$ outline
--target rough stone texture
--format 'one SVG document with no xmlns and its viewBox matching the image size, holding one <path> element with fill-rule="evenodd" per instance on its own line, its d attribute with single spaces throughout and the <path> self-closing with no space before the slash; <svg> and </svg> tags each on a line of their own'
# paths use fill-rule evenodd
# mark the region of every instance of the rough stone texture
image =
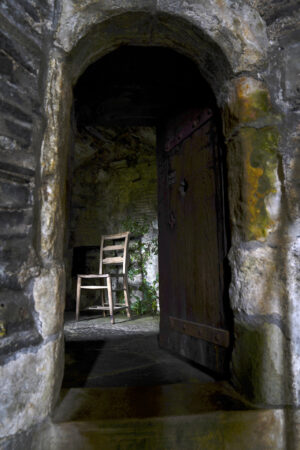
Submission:
<svg viewBox="0 0 300 450">
<path fill-rule="evenodd" d="M 295 258 L 286 259 L 288 236 L 286 197 L 287 192 L 282 189 L 283 178 L 282 159 L 286 159 L 287 129 L 295 126 L 294 118 L 288 126 L 285 117 L 288 102 L 274 92 L 279 72 L 269 80 L 269 85 L 255 79 L 243 77 L 237 80 L 230 88 L 229 100 L 224 111 L 224 130 L 228 143 L 229 195 L 233 245 L 230 252 L 232 275 L 230 295 L 234 318 L 235 340 L 232 361 L 233 379 L 236 385 L 255 402 L 277 403 L 298 401 L 291 388 L 296 382 L 291 374 L 299 371 L 295 367 L 295 346 L 290 349 L 291 326 L 289 308 L 297 297 L 295 289 L 288 302 L 287 282 L 288 266 L 291 261 L 295 268 Z M 299 195 L 292 189 L 294 198 Z M 277 360 L 277 370 L 273 362 Z M 241 240 L 250 241 L 241 244 Z M 260 72 L 257 77 L 262 78 Z M 260 352 L 259 347 L 265 350 Z"/>
<path fill-rule="evenodd" d="M 41 223 L 40 234 L 40 238 L 41 254 L 45 262 L 51 264 L 51 260 L 61 259 L 63 255 L 63 246 L 65 219 L 66 196 L 65 175 L 67 160 L 67 155 L 69 148 L 69 134 L 66 130 L 70 129 L 70 118 L 66 112 L 70 110 L 71 97 L 70 86 L 66 87 L 64 82 L 63 73 L 63 65 L 57 57 L 51 56 L 49 62 L 47 84 L 47 91 L 45 95 L 45 110 L 48 117 L 48 121 L 41 148 L 40 162 L 41 170 L 41 188 L 39 193 L 41 197 L 41 210 L 40 219 Z M 52 220 L 55 216 L 56 221 Z M 59 223 L 59 227 L 55 225 Z"/>
<path fill-rule="evenodd" d="M 290 380 L 292 391 L 294 401 L 299 402 L 300 398 L 299 388 L 300 386 L 300 328 L 299 330 L 300 310 L 299 294 L 300 290 L 300 273 L 299 269 L 300 265 L 300 239 L 297 231 L 297 235 L 294 240 L 290 243 L 286 257 L 289 264 L 287 264 L 287 280 L 288 278 L 287 289 L 289 294 L 290 302 L 287 309 L 287 321 L 289 328 L 290 335 L 289 352 L 291 362 L 290 373 Z M 300 227 L 299 220 L 296 225 L 298 231 Z M 290 230 L 291 236 L 295 230 Z"/>
<path fill-rule="evenodd" d="M 76 138 L 73 161 L 74 169 L 72 177 L 72 193 L 70 237 L 73 246 L 99 245 L 101 234 L 107 234 L 121 232 L 122 224 L 128 217 L 132 220 L 139 220 L 144 218 L 150 223 L 157 219 L 157 180 L 155 131 L 150 128 L 140 128 L 108 129 L 101 127 L 94 131 L 94 136 L 86 132 Z"/>
<path fill-rule="evenodd" d="M 33 294 L 35 305 L 35 309 L 38 313 L 39 331 L 44 338 L 59 333 L 63 325 L 63 321 L 65 289 L 65 274 L 64 267 L 56 266 L 57 267 L 52 266 L 48 271 L 44 269 L 39 277 L 35 279 L 33 290 Z"/>
<path fill-rule="evenodd" d="M 259 315 L 272 315 L 281 318 L 282 310 L 281 300 L 285 292 L 285 280 L 284 267 L 278 268 L 278 249 L 270 247 L 266 247 L 260 245 L 247 248 L 231 249 L 229 256 L 231 261 L 235 261 L 232 272 L 232 281 L 230 291 L 232 309 L 236 314 Z"/>
<path fill-rule="evenodd" d="M 39 149 L 42 130 L 42 96 L 41 83 L 47 52 L 47 43 L 52 21 L 52 7 L 47 2 L 13 1 L 4 0 L 0 5 L 1 43 L 0 108 L 1 112 L 0 129 L 0 173 L 1 185 L 0 192 L 1 202 L 0 209 L 1 223 L 0 232 L 1 245 L 0 268 L 2 285 L 6 289 L 0 297 L 6 306 L 7 328 L 8 335 L 7 350 L 9 354 L 15 346 L 8 344 L 12 339 L 12 333 L 16 332 L 16 347 L 20 348 L 21 342 L 18 337 L 23 330 L 25 334 L 32 327 L 31 335 L 36 335 L 32 297 L 30 290 L 30 279 L 38 274 L 36 259 L 36 251 L 33 244 L 33 236 L 35 183 L 36 153 Z M 22 346 L 27 347 L 25 338 Z M 28 340 L 32 345 L 33 339 Z"/>
<path fill-rule="evenodd" d="M 113 16 L 108 20 L 101 21 L 94 27 L 92 26 L 86 36 L 79 41 L 70 53 L 70 75 L 74 83 L 88 65 L 121 45 L 130 45 L 161 46 L 172 48 L 193 59 L 201 69 L 203 75 L 211 84 L 217 93 L 226 78 L 230 76 L 231 70 L 227 59 L 220 49 L 209 37 L 193 26 L 189 28 L 188 24 L 177 15 L 172 16 L 168 14 L 157 14 L 153 23 L 153 16 L 143 12 L 132 11 L 125 14 Z M 85 51 L 88 45 L 89 52 Z M 197 44 L 195 49 L 195 41 Z"/>
<path fill-rule="evenodd" d="M 17 432 L 21 429 L 26 429 L 36 422 L 41 421 L 50 413 L 52 405 L 56 401 L 58 392 L 61 382 L 61 370 L 57 370 L 63 366 L 63 339 L 61 335 L 58 339 L 48 342 L 36 349 L 32 348 L 25 353 L 16 354 L 16 358 L 0 368 L 1 379 L 6 381 L 1 390 L 0 437 L 13 434 Z"/>
<path fill-rule="evenodd" d="M 259 240 L 265 237 L 269 229 L 272 228 L 273 223 L 269 216 L 266 206 L 266 200 L 269 201 L 271 196 L 276 194 L 277 170 L 277 157 L 276 153 L 278 142 L 278 131 L 273 127 L 265 127 L 258 130 L 251 128 L 243 128 L 240 132 L 240 136 L 243 148 L 246 152 L 244 165 L 244 176 L 246 183 L 244 195 L 247 206 L 247 213 L 244 214 L 249 228 L 246 235 L 247 238 L 253 240 Z"/>
<path fill-rule="evenodd" d="M 3 256 L 0 273 L 5 288 L 1 294 L 9 317 L 7 359 L 3 360 L 1 384 L 5 386 L 11 418 L 18 417 L 18 421 L 4 421 L 1 432 L 3 436 L 27 427 L 38 421 L 50 411 L 52 396 L 49 390 L 54 359 L 45 370 L 45 383 L 39 392 L 39 407 L 35 402 L 36 367 L 41 367 L 40 357 L 52 344 L 40 345 L 38 329 L 46 334 L 59 329 L 61 321 L 57 293 L 48 296 L 48 302 L 53 302 L 53 324 L 43 318 L 43 298 L 38 298 L 40 314 L 36 314 L 32 297 L 32 277 L 50 276 L 56 286 L 59 282 L 55 275 L 56 267 L 62 267 L 65 214 L 65 173 L 70 125 L 71 87 L 89 64 L 122 44 L 160 45 L 172 48 L 192 58 L 213 88 L 223 113 L 224 132 L 228 146 L 228 175 L 232 239 L 231 263 L 233 278 L 231 286 L 231 302 L 236 318 L 236 337 L 233 356 L 236 385 L 258 402 L 300 404 L 299 267 L 299 155 L 295 152 L 299 141 L 299 8 L 296 0 L 266 2 L 262 0 L 235 1 L 227 0 L 193 1 L 115 0 L 111 2 L 63 0 L 55 6 L 55 18 L 52 10 L 53 2 L 28 0 L 3 0 L 0 7 L 1 32 L 0 129 L 1 232 Z M 12 385 L 10 377 L 23 373 L 29 373 L 25 391 L 23 382 Z M 19 350 L 29 342 L 34 346 L 24 352 Z M 283 382 L 290 393 L 282 398 Z M 39 159 L 41 168 L 35 177 L 36 163 Z M 268 270 L 260 272 L 260 265 L 266 266 Z M 31 339 L 23 339 L 28 330 Z M 25 394 L 27 405 L 20 401 Z M 60 377 L 58 364 L 54 372 Z M 42 153 L 40 142 L 44 131 Z M 251 291 L 260 297 L 254 300 Z M 274 281 L 270 290 L 271 273 Z M 273 382 L 276 387 L 274 395 L 272 391 Z M 51 32 L 57 32 L 53 41 Z M 257 353 L 262 357 L 258 364 Z"/>
<path fill-rule="evenodd" d="M 86 422 L 65 422 L 57 424 L 53 424 L 43 427 L 42 432 L 36 439 L 37 446 L 33 446 L 33 450 L 63 450 L 71 443 L 74 450 L 89 450 L 98 449 L 100 445 L 109 450 L 115 450 L 121 447 L 140 448 L 146 445 L 157 450 L 196 450 L 200 448 L 212 450 L 217 450 L 221 448 L 233 450 L 264 450 L 268 449 L 285 450 L 287 441 L 285 433 L 285 416 L 284 411 L 275 409 L 260 411 L 221 411 L 190 416 L 178 415 L 172 417 L 118 420 L 107 421 L 103 420 Z"/>
<path fill-rule="evenodd" d="M 230 83 L 228 100 L 225 106 L 225 109 L 223 117 L 224 121 L 223 125 L 225 134 L 228 135 L 234 132 L 236 127 L 240 124 L 252 123 L 256 127 L 270 124 L 270 120 L 280 119 L 280 116 L 276 115 L 271 102 L 269 91 L 265 83 L 254 78 L 242 76 Z"/>
<path fill-rule="evenodd" d="M 150 1 L 138 5 L 130 3 L 118 3 L 101 5 L 93 3 L 76 4 L 69 2 L 64 4 L 57 35 L 57 44 L 69 52 L 71 78 L 73 83 L 88 64 L 123 43 L 146 45 L 163 45 L 174 48 L 191 57 L 196 61 L 203 75 L 209 80 L 224 111 L 225 136 L 229 145 L 228 158 L 229 180 L 229 202 L 231 209 L 232 239 L 233 247 L 231 262 L 232 268 L 237 274 L 232 290 L 232 305 L 239 303 L 235 296 L 238 291 L 234 285 L 239 278 L 239 258 L 236 250 L 243 245 L 242 241 L 258 240 L 266 243 L 259 258 L 268 261 L 268 245 L 279 246 L 282 230 L 277 218 L 283 215 L 282 193 L 281 153 L 287 134 L 286 129 L 282 130 L 282 115 L 287 107 L 275 96 L 280 75 L 272 78 L 272 68 L 279 64 L 266 38 L 266 30 L 256 11 L 249 9 L 247 4 L 234 4 L 228 1 L 221 4 L 212 3 L 204 15 L 201 2 L 168 5 L 160 3 L 157 11 L 150 16 L 146 12 L 154 9 Z M 264 314 L 250 314 L 267 340 L 268 328 L 266 317 L 273 316 L 272 308 L 264 307 Z M 283 305 L 286 294 L 283 290 L 274 294 L 281 306 L 276 309 L 276 320 L 286 323 Z M 236 341 L 234 351 L 247 353 L 248 340 Z M 262 373 L 260 382 L 269 386 L 263 390 L 261 395 L 269 395 L 271 388 L 267 373 Z M 249 75 L 232 81 L 232 73 L 241 69 L 249 71 Z M 195 26 L 188 28 L 186 10 L 191 12 L 188 21 L 201 24 L 200 32 Z M 208 20 L 210 14 L 216 12 L 222 19 L 216 24 L 215 20 Z M 260 293 L 269 286 L 265 275 L 261 285 Z M 249 288 L 257 278 L 254 267 L 254 277 L 248 277 Z M 239 318 L 239 323 L 247 328 L 249 319 Z M 276 401 L 271 397 L 261 397 L 262 403 Z M 265 57 L 269 50 L 270 64 L 266 64 Z M 245 31 L 241 43 L 239 27 Z M 261 304 L 263 299 L 257 299 L 256 305 Z M 252 32 L 257 27 L 262 29 L 255 31 L 255 39 Z M 236 35 L 231 30 L 234 22 Z M 162 9 L 168 10 L 166 15 L 161 13 Z M 252 29 L 246 26 L 250 19 Z M 205 17 L 205 25 L 200 21 Z M 222 20 L 227 27 L 222 27 Z M 218 68 L 214 63 L 217 59 Z"/>
<path fill-rule="evenodd" d="M 264 55 L 268 43 L 265 28 L 261 18 L 255 9 L 250 8 L 248 4 L 244 2 L 235 3 L 229 0 L 224 0 L 220 3 L 216 0 L 204 1 L 198 1 L 170 2 L 163 0 L 157 2 L 153 0 L 139 2 L 132 0 L 99 3 L 92 1 L 77 2 L 73 1 L 63 2 L 62 14 L 57 33 L 57 42 L 68 53 L 89 30 L 91 26 L 100 22 L 123 14 L 128 11 L 149 12 L 152 16 L 169 15 L 168 21 L 172 22 L 175 15 L 188 24 L 198 28 L 220 47 L 224 53 L 232 63 L 232 67 L 238 72 L 250 67 L 258 62 Z M 157 24 L 157 18 L 150 21 L 146 31 L 152 33 Z M 158 24 L 158 31 L 161 31 Z"/>
<path fill-rule="evenodd" d="M 243 239 L 250 240 L 264 240 L 270 232 L 275 230 L 278 223 L 281 195 L 278 174 L 278 143 L 280 134 L 277 127 L 281 117 L 275 113 L 271 104 L 269 91 L 263 83 L 252 78 L 243 77 L 238 79 L 231 85 L 228 102 L 225 107 L 223 116 L 224 120 L 223 126 L 228 144 L 227 158 L 229 169 L 229 189 L 231 220 L 240 231 Z"/>
<path fill-rule="evenodd" d="M 47 50 L 46 46 L 51 27 L 52 9 L 46 2 L 33 3 L 26 1 L 4 1 L 0 4 L 1 44 L 0 108 L 1 112 L 0 131 L 0 164 L 1 195 L 0 213 L 1 219 L 0 236 L 1 260 L 0 265 L 1 281 L 4 287 L 10 290 L 4 302 L 8 304 L 8 309 L 12 310 L 10 298 L 14 297 L 14 305 L 18 304 L 17 310 L 24 310 L 24 330 L 28 329 L 28 316 L 34 325 L 32 302 L 28 298 L 30 294 L 30 279 L 38 273 L 35 267 L 36 253 L 33 247 L 33 236 L 35 180 L 36 157 L 35 153 L 39 148 L 42 129 L 42 106 L 43 100 L 40 89 Z M 22 325 L 16 314 L 9 314 L 8 325 L 8 334 Z M 18 326 L 12 323 L 15 316 Z M 25 289 L 26 295 L 22 295 L 21 289 Z"/>
<path fill-rule="evenodd" d="M 49 412 L 61 379 L 62 353 L 62 343 L 56 334 L 50 342 L 44 342 L 39 332 L 39 322 L 35 311 L 33 295 L 33 279 L 39 276 L 41 269 L 36 236 L 37 232 L 37 185 L 36 170 L 44 124 L 43 106 L 44 88 L 44 78 L 52 33 L 53 17 L 53 3 L 46 0 L 37 2 L 29 0 L 4 0 L 0 6 L 1 38 L 0 65 L 0 108 L 1 112 L 0 129 L 0 240 L 1 316 L 5 323 L 6 335 L 1 338 L 0 346 L 1 362 L 0 374 L 2 387 L 0 404 L 1 418 L 0 433 L 2 437 L 22 430 L 43 419 Z"/>
<path fill-rule="evenodd" d="M 257 319 L 257 317 L 243 317 L 241 322 L 235 319 L 235 339 L 238 344 L 233 352 L 232 365 L 233 380 L 235 385 L 250 399 L 256 404 L 266 403 L 279 406 L 291 400 L 289 389 L 285 386 L 286 368 L 287 370 L 285 357 L 287 348 L 287 341 L 280 327 L 280 323 L 276 323 L 276 317 L 273 323 L 267 323 L 265 318 Z M 248 318 L 248 324 L 245 323 Z"/>
</svg>

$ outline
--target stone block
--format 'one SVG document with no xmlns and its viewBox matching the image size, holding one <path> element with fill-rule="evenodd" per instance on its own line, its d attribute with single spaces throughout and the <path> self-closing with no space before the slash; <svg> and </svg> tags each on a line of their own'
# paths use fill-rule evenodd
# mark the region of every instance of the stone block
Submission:
<svg viewBox="0 0 300 450">
<path fill-rule="evenodd" d="M 5 381 L 2 385 L 1 390 L 0 427 L 0 437 L 8 436 L 30 427 L 36 423 L 40 422 L 50 413 L 59 393 L 63 370 L 63 338 L 61 334 L 54 340 L 24 353 L 20 352 L 16 354 L 14 359 L 0 367 L 0 378 Z"/>
<path fill-rule="evenodd" d="M 14 37 L 6 35 L 4 32 L 0 32 L 0 36 L 2 48 L 16 63 L 22 65 L 25 69 L 31 73 L 37 73 L 38 69 L 38 64 L 36 64 L 36 61 L 33 61 L 28 51 L 26 53 L 23 48 Z"/>
<path fill-rule="evenodd" d="M 300 83 L 300 61 L 299 57 L 300 51 L 300 43 L 298 42 L 287 47 L 284 53 L 284 57 L 285 63 L 284 67 L 285 89 L 285 97 L 288 99 L 293 100 L 293 99 L 298 101 L 298 107 L 299 105 Z"/>
<path fill-rule="evenodd" d="M 276 127 L 266 127 L 258 129 L 248 127 L 244 127 L 236 134 L 228 144 L 228 150 L 227 155 L 229 171 L 228 173 L 229 181 L 229 199 L 232 223 L 238 226 L 242 233 L 243 238 L 247 240 L 264 240 L 270 231 L 275 229 L 277 217 L 280 211 L 280 194 L 278 177 L 277 173 L 278 159 L 277 150 L 279 138 L 279 133 Z"/>
<path fill-rule="evenodd" d="M 298 5 L 298 0 L 287 0 L 283 2 L 276 0 L 269 0 L 267 3 L 263 0 L 251 0 L 251 4 L 255 4 L 260 14 L 266 22 L 269 27 L 274 21 L 282 19 L 290 15 L 294 15 Z"/>
<path fill-rule="evenodd" d="M 0 179 L 0 207 L 11 208 L 22 208 L 26 207 L 32 203 L 31 198 L 31 194 L 30 189 L 28 185 L 21 184 L 14 182 L 5 181 Z"/>
<path fill-rule="evenodd" d="M 11 60 L 5 53 L 6 52 L 1 51 L 0 54 L 0 62 L 1 72 L 1 76 L 10 75 L 13 71 L 13 64 Z"/>
<path fill-rule="evenodd" d="M 26 124 L 30 124 L 32 123 L 32 119 L 31 114 L 27 114 L 29 113 L 23 111 L 20 107 L 20 105 L 16 106 L 11 104 L 8 102 L 4 100 L 0 99 L 0 108 L 1 114 L 2 114 L 13 117 L 18 121 L 22 121 L 28 123 Z"/>
<path fill-rule="evenodd" d="M 21 2 L 12 0 L 3 0 L 0 6 L 0 10 L 3 15 L 9 22 L 14 23 L 18 23 L 18 29 L 23 35 L 23 39 L 27 40 L 32 43 L 36 46 L 41 47 L 42 41 L 41 32 L 44 31 L 44 21 L 46 17 L 40 14 L 40 10 L 37 6 L 26 1 Z"/>
<path fill-rule="evenodd" d="M 14 158 L 16 153 L 17 152 L 23 152 L 24 154 L 24 148 L 25 150 L 28 146 L 29 145 L 25 146 L 20 144 L 17 139 L 3 135 L 1 135 L 0 138 L 0 150 L 3 155 L 1 158 L 1 161 L 5 161 L 5 155 L 10 154 L 14 154 Z"/>
<path fill-rule="evenodd" d="M 274 315 L 280 319 L 283 314 L 283 309 L 282 302 L 285 297 L 285 282 L 286 270 L 280 245 L 274 248 L 267 246 L 255 246 L 252 248 L 238 248 L 232 247 L 229 254 L 231 266 L 231 279 L 230 294 L 231 306 L 235 314 L 260 315 Z"/>
<path fill-rule="evenodd" d="M 11 237 L 1 241 L 0 250 L 0 262 L 8 264 L 10 265 L 9 271 L 19 271 L 21 265 L 28 257 L 31 251 L 31 239 L 29 235 L 24 237 L 17 237 L 15 238 Z"/>
<path fill-rule="evenodd" d="M 0 87 L 3 99 L 21 107 L 28 112 L 31 112 L 32 102 L 30 96 L 28 95 L 25 96 L 20 86 L 16 86 L 15 84 L 10 83 L 6 77 L 0 78 Z M 13 60 L 12 62 L 4 52 L 3 56 L 7 57 L 13 65 Z"/>
<path fill-rule="evenodd" d="M 10 137 L 15 138 L 15 137 L 19 140 L 26 145 L 28 145 L 31 143 L 32 131 L 31 125 L 20 123 L 14 120 L 14 118 L 7 117 L 3 116 L 3 118 L 0 123 L 0 130 L 4 132 L 4 134 L 7 133 Z"/>
<path fill-rule="evenodd" d="M 48 269 L 44 269 L 39 277 L 36 278 L 34 282 L 33 293 L 35 309 L 38 314 L 38 326 L 43 337 L 47 337 L 59 332 L 63 326 L 63 318 L 65 303 L 65 271 L 63 266 L 56 265 Z"/>
<path fill-rule="evenodd" d="M 0 317 L 6 322 L 7 334 L 8 336 L 16 332 L 31 329 L 35 326 L 33 315 L 33 310 L 32 299 L 25 293 L 21 291 L 17 291 L 12 289 L 2 289 L 0 293 Z M 26 344 L 24 341 L 24 347 Z"/>
<path fill-rule="evenodd" d="M 232 355 L 232 366 L 233 382 L 237 389 L 239 390 L 251 401 L 262 406 L 287 404 L 291 401 L 288 395 L 288 381 L 286 377 L 286 369 L 289 363 L 287 359 L 287 354 L 288 343 L 282 331 L 277 325 L 269 323 L 256 323 L 249 324 L 235 321 L 234 327 L 235 331 L 235 340 L 238 345 L 235 344 Z"/>
<path fill-rule="evenodd" d="M 33 213 L 32 208 L 27 208 L 29 209 L 18 211 L 13 210 L 11 211 L 0 211 L 0 237 L 24 237 L 30 233 L 32 226 L 33 217 Z"/>
<path fill-rule="evenodd" d="M 263 121 L 264 124 L 276 121 L 278 118 L 275 114 L 272 106 L 269 92 L 267 86 L 263 83 L 253 78 L 245 77 L 240 77 L 233 81 L 230 87 L 226 104 L 223 115 L 223 122 L 224 132 L 226 136 L 229 136 L 234 129 L 242 124 Z"/>
<path fill-rule="evenodd" d="M 8 179 L 19 182 L 29 181 L 33 181 L 34 172 L 36 165 L 36 158 L 32 148 L 29 144 L 14 138 L 6 136 L 0 135 L 0 153 L 1 165 L 0 169 L 1 173 L 1 178 Z M 14 173 L 19 171 L 19 167 L 29 170 L 33 174 Z M 11 169 L 4 168 L 3 165 L 7 165 L 11 166 Z M 19 163 L 16 166 L 16 160 Z"/>
<path fill-rule="evenodd" d="M 16 353 L 20 351 L 24 351 L 29 348 L 32 348 L 42 343 L 42 339 L 36 328 L 31 328 L 23 330 L 16 330 L 13 332 L 7 328 L 7 324 L 5 320 L 4 320 L 6 331 L 6 335 L 0 339 L 0 365 L 4 365 L 13 358 Z"/>
</svg>

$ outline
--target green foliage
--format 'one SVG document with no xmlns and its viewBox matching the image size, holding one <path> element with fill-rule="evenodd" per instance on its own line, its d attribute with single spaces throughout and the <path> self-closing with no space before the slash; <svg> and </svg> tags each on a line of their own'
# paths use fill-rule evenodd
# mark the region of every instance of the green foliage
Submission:
<svg viewBox="0 0 300 450">
<path fill-rule="evenodd" d="M 141 299 L 137 296 L 133 296 L 136 300 L 134 304 L 132 305 L 132 309 L 136 314 L 141 315 L 146 314 L 151 312 L 153 314 L 157 314 L 157 303 L 158 297 L 157 293 L 158 287 L 158 276 L 152 284 L 145 280 L 144 279 L 138 289 L 143 293 L 143 298 Z"/>
<path fill-rule="evenodd" d="M 130 261 L 128 271 L 128 276 L 129 280 L 134 280 L 135 277 L 139 276 L 141 280 L 138 290 L 142 293 L 143 296 L 133 295 L 136 301 L 132 304 L 132 310 L 139 315 L 150 313 L 157 314 L 158 286 L 158 273 L 153 283 L 147 282 L 147 265 L 152 256 L 158 254 L 158 243 L 156 238 L 146 242 L 142 241 L 143 236 L 149 232 L 150 226 L 147 222 L 146 218 L 141 218 L 139 221 L 128 219 L 122 224 L 125 229 L 131 232 L 130 247 L 129 253 Z"/>
</svg>

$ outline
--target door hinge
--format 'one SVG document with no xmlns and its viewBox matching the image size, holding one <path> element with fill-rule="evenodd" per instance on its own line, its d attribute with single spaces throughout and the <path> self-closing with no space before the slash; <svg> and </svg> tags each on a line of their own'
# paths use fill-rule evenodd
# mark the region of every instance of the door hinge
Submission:
<svg viewBox="0 0 300 450">
<path fill-rule="evenodd" d="M 191 113 L 190 117 L 186 118 L 183 122 L 182 126 L 179 127 L 176 134 L 170 137 L 167 141 L 165 145 L 165 151 L 168 152 L 173 148 L 178 145 L 195 131 L 203 125 L 212 117 L 213 113 L 211 109 L 207 109 Z"/>
<path fill-rule="evenodd" d="M 230 336 L 228 331 L 223 329 L 210 326 L 203 324 L 198 323 L 176 318 L 169 315 L 169 320 L 172 330 L 198 338 L 226 348 L 229 347 L 230 341 Z"/>
</svg>

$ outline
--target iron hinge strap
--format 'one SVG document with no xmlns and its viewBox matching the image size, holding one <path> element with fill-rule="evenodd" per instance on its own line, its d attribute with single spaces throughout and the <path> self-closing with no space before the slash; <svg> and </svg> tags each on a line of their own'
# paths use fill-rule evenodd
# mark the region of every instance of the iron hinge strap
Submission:
<svg viewBox="0 0 300 450">
<path fill-rule="evenodd" d="M 226 348 L 230 346 L 230 336 L 228 331 L 221 328 L 218 328 L 204 324 L 189 321 L 169 316 L 169 320 L 172 330 L 198 338 Z"/>
<path fill-rule="evenodd" d="M 168 152 L 181 143 L 187 138 L 195 131 L 205 125 L 208 120 L 210 120 L 213 115 L 212 110 L 208 109 L 209 110 L 202 111 L 201 114 L 198 113 L 185 124 L 182 127 L 178 133 L 167 141 L 164 151 Z"/>
</svg>

